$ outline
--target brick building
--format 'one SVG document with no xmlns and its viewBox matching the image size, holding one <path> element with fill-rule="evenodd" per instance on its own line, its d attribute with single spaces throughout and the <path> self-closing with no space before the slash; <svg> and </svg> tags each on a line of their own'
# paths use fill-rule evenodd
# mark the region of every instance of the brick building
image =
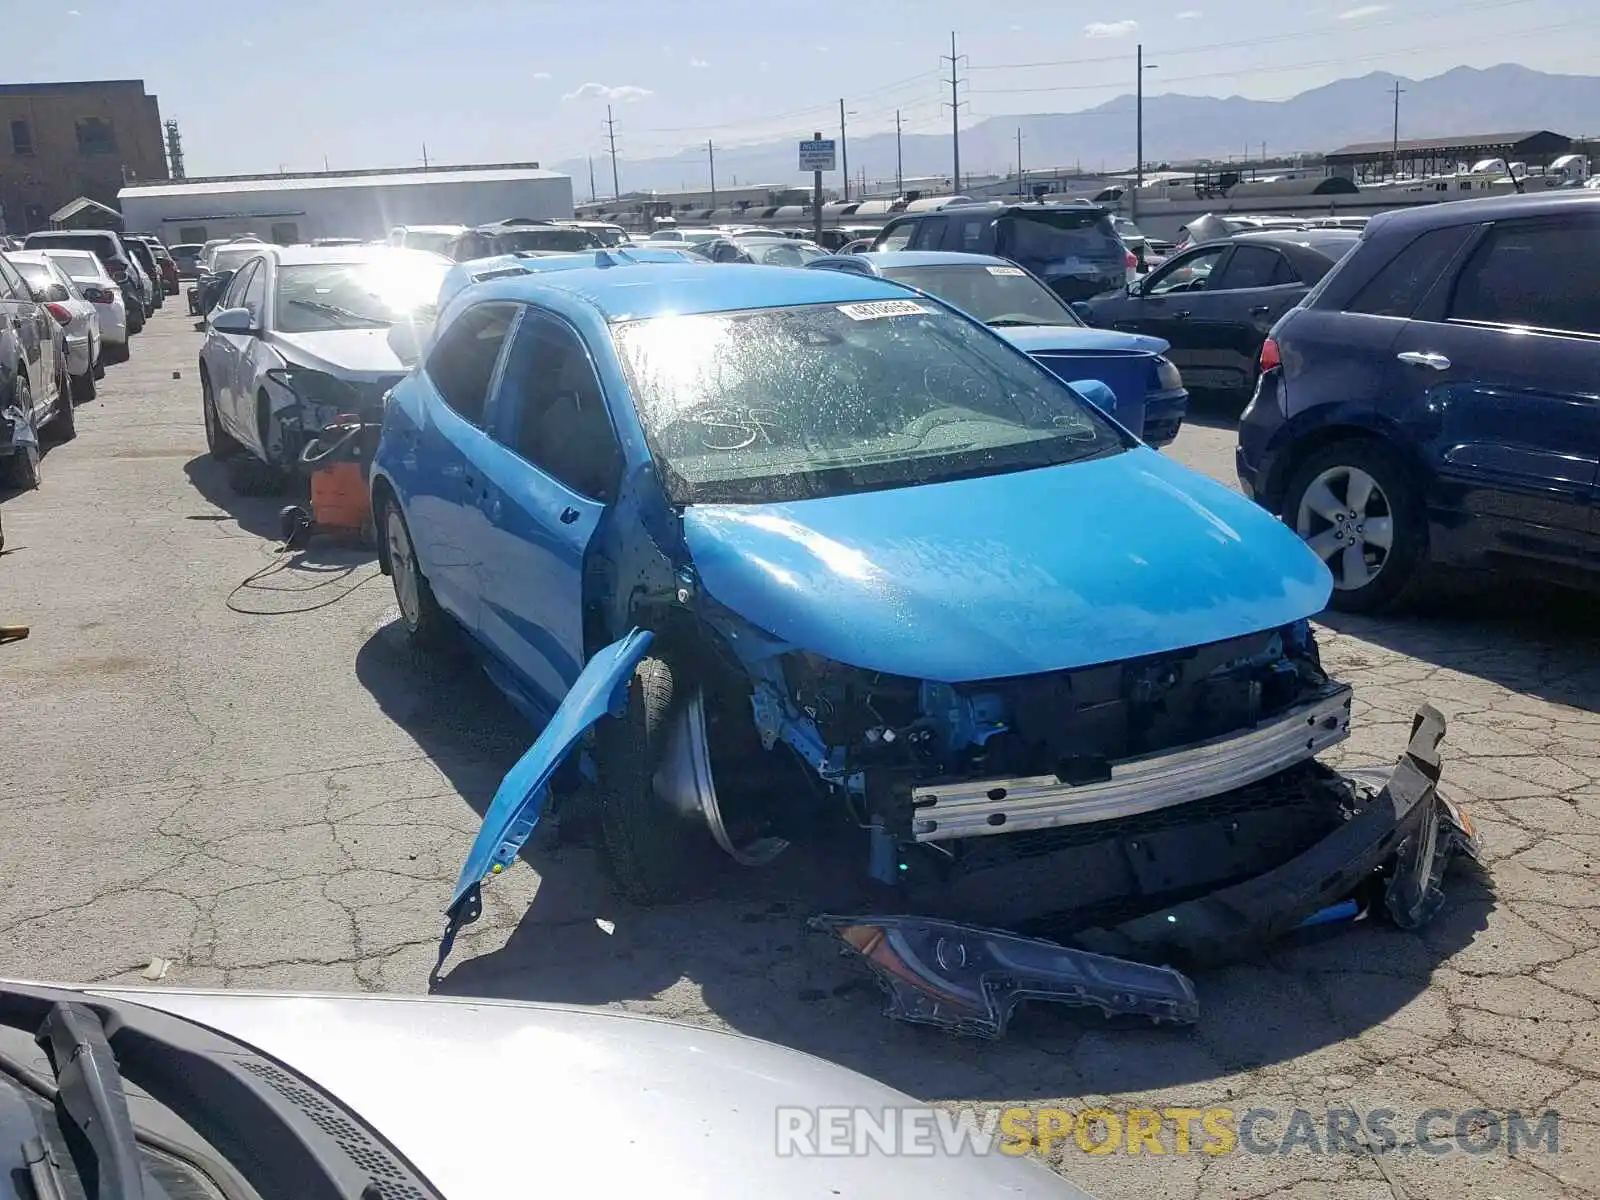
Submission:
<svg viewBox="0 0 1600 1200">
<path fill-rule="evenodd" d="M 0 231 L 16 235 L 48 227 L 50 215 L 81 195 L 115 207 L 117 194 L 126 182 L 169 178 L 157 97 L 146 93 L 143 80 L 98 81 L 0 85 Z"/>
</svg>

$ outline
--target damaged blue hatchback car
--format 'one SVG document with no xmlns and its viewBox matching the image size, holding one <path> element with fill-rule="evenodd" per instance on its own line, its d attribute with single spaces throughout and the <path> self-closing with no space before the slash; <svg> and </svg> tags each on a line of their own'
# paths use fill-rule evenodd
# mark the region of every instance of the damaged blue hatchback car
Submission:
<svg viewBox="0 0 1600 1200">
<path fill-rule="evenodd" d="M 392 576 L 405 630 L 420 643 L 463 629 L 495 682 L 544 732 L 502 784 L 456 887 L 445 946 L 480 910 L 480 885 L 510 864 L 548 806 L 585 805 L 615 886 L 639 904 L 674 900 L 704 884 L 718 860 L 759 868 L 799 839 L 831 838 L 907 919 L 828 918 L 828 927 L 902 989 L 900 1016 L 995 1034 L 1017 998 L 1040 995 L 1183 1021 L 1193 1015 L 1186 980 L 1112 955 L 1169 963 L 1242 954 L 1253 940 L 1385 903 L 1398 920 L 1421 920 L 1438 901 L 1438 870 L 1464 831 L 1435 789 L 1441 721 L 1426 713 L 1393 779 L 1354 780 L 1314 761 L 1349 733 L 1351 691 L 1324 673 L 1308 621 L 1329 599 L 1329 572 L 1291 531 L 1247 500 L 1141 445 L 1040 364 L 967 315 L 887 280 L 834 272 L 638 261 L 608 250 L 584 268 L 503 267 L 454 290 L 419 367 L 390 394 L 371 482 L 382 568 Z"/>
</svg>

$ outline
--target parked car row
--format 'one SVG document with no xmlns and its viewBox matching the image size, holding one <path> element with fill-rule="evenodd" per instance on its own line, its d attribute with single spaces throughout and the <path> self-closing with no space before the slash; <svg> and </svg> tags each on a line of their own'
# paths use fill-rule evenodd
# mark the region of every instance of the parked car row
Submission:
<svg viewBox="0 0 1600 1200">
<path fill-rule="evenodd" d="M 116 234 L 89 233 L 81 240 L 30 235 L 25 249 L 0 252 L 0 486 L 18 489 L 36 488 L 41 480 L 43 443 L 68 441 L 76 435 L 75 406 L 95 398 L 106 364 L 127 360 L 130 337 L 143 326 L 132 319 L 140 290 L 133 278 L 134 258 L 125 256 L 127 244 Z M 119 281 L 102 254 L 123 273 Z"/>
</svg>

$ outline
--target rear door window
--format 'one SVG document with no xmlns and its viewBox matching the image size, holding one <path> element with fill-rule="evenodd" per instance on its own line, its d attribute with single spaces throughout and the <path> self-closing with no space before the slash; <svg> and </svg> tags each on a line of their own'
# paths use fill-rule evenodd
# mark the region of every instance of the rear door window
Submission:
<svg viewBox="0 0 1600 1200">
<path fill-rule="evenodd" d="M 1217 278 L 1207 286 L 1209 291 L 1263 288 L 1294 281 L 1284 257 L 1277 249 L 1240 243 Z"/>
<path fill-rule="evenodd" d="M 1572 217 L 1557 219 L 1498 222 L 1472 252 L 1457 278 L 1448 312 L 1451 320 L 1600 336 L 1600 217 Z"/>
<path fill-rule="evenodd" d="M 477 306 L 460 315 L 441 336 L 428 358 L 426 372 L 447 405 L 473 424 L 482 426 L 490 386 L 503 345 L 518 312 L 514 305 L 490 303 Z"/>
<path fill-rule="evenodd" d="M 966 253 L 988 253 L 993 248 L 985 244 L 985 235 L 993 220 L 992 216 L 984 215 L 951 219 L 945 248 Z"/>
<path fill-rule="evenodd" d="M 1471 226 L 1453 226 L 1425 232 L 1406 246 L 1359 290 L 1345 307 L 1345 311 L 1372 315 L 1407 318 L 1411 317 L 1475 227 Z"/>
</svg>

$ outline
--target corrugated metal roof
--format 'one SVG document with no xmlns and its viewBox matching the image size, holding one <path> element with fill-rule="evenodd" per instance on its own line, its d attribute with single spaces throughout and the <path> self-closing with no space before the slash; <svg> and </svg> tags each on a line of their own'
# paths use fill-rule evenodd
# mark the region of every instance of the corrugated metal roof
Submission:
<svg viewBox="0 0 1600 1200">
<path fill-rule="evenodd" d="M 1439 154 L 1468 154 L 1479 151 L 1512 149 L 1537 138 L 1543 144 L 1564 146 L 1570 144 L 1570 138 L 1547 130 L 1533 130 L 1398 141 L 1399 155 L 1432 153 Z M 1325 154 L 1325 161 L 1390 155 L 1396 147 L 1392 140 L 1347 145 Z"/>
<path fill-rule="evenodd" d="M 53 222 L 64 222 L 84 211 L 95 211 L 102 215 L 110 216 L 120 223 L 122 219 L 121 213 L 88 197 L 80 196 L 50 215 L 49 220 Z"/>
<path fill-rule="evenodd" d="M 492 166 L 362 172 L 343 174 L 278 175 L 226 177 L 129 185 L 119 191 L 118 200 L 320 190 L 340 188 L 391 187 L 464 183 L 570 179 L 566 174 L 529 165 L 505 164 Z"/>
</svg>

